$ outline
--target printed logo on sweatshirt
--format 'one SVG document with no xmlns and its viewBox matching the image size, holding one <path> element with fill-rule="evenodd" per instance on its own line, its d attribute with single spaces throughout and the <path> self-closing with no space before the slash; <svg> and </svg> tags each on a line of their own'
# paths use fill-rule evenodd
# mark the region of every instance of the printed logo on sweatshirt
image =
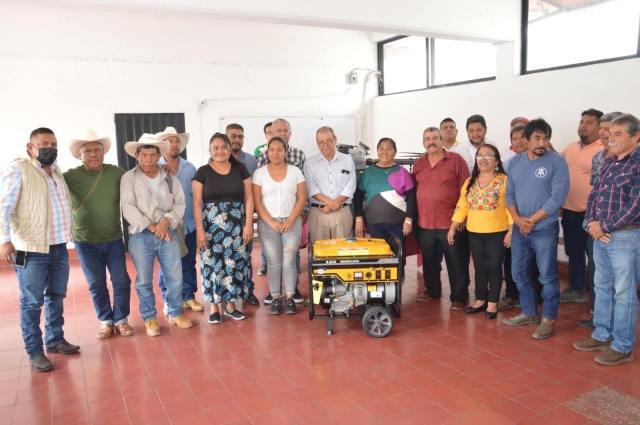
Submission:
<svg viewBox="0 0 640 425">
<path fill-rule="evenodd" d="M 546 177 L 547 173 L 547 172 L 546 168 L 542 167 L 539 167 L 535 172 L 535 176 L 539 178 L 543 178 Z"/>
</svg>

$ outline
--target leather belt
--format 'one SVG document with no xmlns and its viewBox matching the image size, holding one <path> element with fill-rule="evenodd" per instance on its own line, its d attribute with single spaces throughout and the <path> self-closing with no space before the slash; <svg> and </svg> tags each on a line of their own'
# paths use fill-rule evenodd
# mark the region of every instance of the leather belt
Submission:
<svg viewBox="0 0 640 425">
<path fill-rule="evenodd" d="M 310 206 L 314 208 L 322 208 L 326 205 L 323 205 L 315 203 L 310 203 Z M 343 204 L 341 208 L 344 207 L 350 206 L 350 204 Z"/>
<path fill-rule="evenodd" d="M 636 224 L 632 225 L 629 225 L 622 227 L 618 229 L 613 230 L 614 232 L 623 231 L 627 231 L 640 229 L 640 224 Z"/>
</svg>

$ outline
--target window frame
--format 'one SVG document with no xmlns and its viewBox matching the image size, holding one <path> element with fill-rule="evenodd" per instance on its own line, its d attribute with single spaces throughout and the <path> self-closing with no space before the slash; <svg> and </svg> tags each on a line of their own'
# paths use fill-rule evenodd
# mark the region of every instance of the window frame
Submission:
<svg viewBox="0 0 640 425">
<path fill-rule="evenodd" d="M 428 86 L 429 80 L 428 81 L 429 73 L 429 53 L 428 38 L 425 38 L 426 59 L 427 59 L 425 76 L 426 80 L 425 88 L 422 88 L 393 93 L 385 94 L 384 87 L 385 82 L 384 73 L 384 45 L 401 39 L 407 38 L 410 36 L 401 35 L 393 37 L 378 42 L 378 70 L 382 75 L 378 89 L 379 96 L 391 95 L 398 94 L 415 92 L 424 90 L 428 89 L 429 85 Z"/>
<path fill-rule="evenodd" d="M 378 96 L 385 96 L 422 91 L 447 87 L 463 85 L 495 80 L 496 76 L 482 78 L 437 85 L 430 84 L 430 76 L 433 71 L 434 73 L 434 62 L 431 57 L 432 50 L 431 43 L 432 38 L 427 37 L 423 37 L 425 41 L 426 62 L 426 71 L 425 75 L 426 81 L 425 88 L 414 89 L 401 92 L 389 93 L 385 93 L 384 86 L 384 54 L 383 50 L 385 44 L 405 38 L 410 36 L 398 35 L 378 42 L 378 71 L 382 73 L 382 78 L 378 88 Z"/>
<path fill-rule="evenodd" d="M 521 44 L 520 67 L 520 74 L 525 75 L 538 73 L 593 65 L 631 59 L 640 58 L 640 18 L 638 21 L 638 41 L 636 54 L 617 57 L 597 60 L 564 65 L 553 67 L 530 70 L 527 69 L 528 52 L 528 28 L 529 6 L 529 0 L 521 0 Z"/>
</svg>

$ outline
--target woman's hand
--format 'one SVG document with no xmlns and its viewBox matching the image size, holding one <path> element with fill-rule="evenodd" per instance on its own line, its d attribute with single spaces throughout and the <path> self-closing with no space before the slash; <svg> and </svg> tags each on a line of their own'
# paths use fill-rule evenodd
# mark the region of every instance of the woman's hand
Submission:
<svg viewBox="0 0 640 425">
<path fill-rule="evenodd" d="M 456 229 L 452 228 L 450 228 L 447 235 L 447 240 L 450 245 L 453 245 L 454 243 L 455 236 L 456 232 Z"/>
<path fill-rule="evenodd" d="M 286 233 L 290 231 L 295 221 L 290 218 L 281 223 L 280 230 L 281 233 Z"/>
<path fill-rule="evenodd" d="M 269 226 L 270 226 L 274 229 L 279 233 L 281 233 L 281 230 L 282 222 L 279 221 L 272 218 L 272 219 L 268 221 Z"/>
<path fill-rule="evenodd" d="M 206 250 L 206 235 L 204 231 L 197 230 L 196 233 L 196 244 L 198 248 L 202 250 Z"/>
<path fill-rule="evenodd" d="M 362 218 L 356 217 L 355 226 L 355 227 L 354 231 L 356 236 L 364 237 L 364 223 Z"/>
<path fill-rule="evenodd" d="M 512 231 L 508 231 L 504 239 L 504 245 L 506 248 L 510 248 L 511 247 L 512 235 Z"/>
<path fill-rule="evenodd" d="M 245 245 L 249 244 L 252 241 L 254 232 L 253 229 L 253 222 L 252 220 L 244 226 L 242 235 L 243 237 L 243 241 Z"/>
<path fill-rule="evenodd" d="M 408 236 L 411 233 L 412 229 L 412 222 L 408 222 L 406 219 L 403 223 L 403 227 L 402 232 L 404 236 Z"/>
</svg>

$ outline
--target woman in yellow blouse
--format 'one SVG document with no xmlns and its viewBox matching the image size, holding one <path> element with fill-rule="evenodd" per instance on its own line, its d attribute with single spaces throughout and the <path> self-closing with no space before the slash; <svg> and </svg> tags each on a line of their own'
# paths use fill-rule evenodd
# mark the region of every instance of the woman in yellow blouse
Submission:
<svg viewBox="0 0 640 425">
<path fill-rule="evenodd" d="M 486 319 L 497 318 L 497 306 L 502 285 L 502 265 L 506 248 L 510 247 L 511 243 L 513 220 L 507 209 L 506 200 L 507 177 L 503 167 L 498 149 L 491 145 L 483 145 L 476 154 L 476 162 L 470 178 L 465 183 L 461 191 L 461 195 L 454 213 L 448 235 L 448 242 L 453 245 L 455 233 L 466 219 L 472 256 L 475 269 L 475 303 L 464 311 L 469 314 L 485 311 Z"/>
</svg>

